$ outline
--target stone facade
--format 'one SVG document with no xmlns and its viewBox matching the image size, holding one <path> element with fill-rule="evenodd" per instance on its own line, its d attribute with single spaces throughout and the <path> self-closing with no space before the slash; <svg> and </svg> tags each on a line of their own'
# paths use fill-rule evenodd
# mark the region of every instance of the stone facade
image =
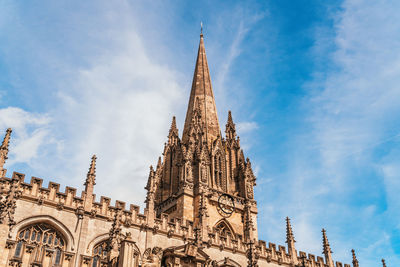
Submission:
<svg viewBox="0 0 400 267">
<path fill-rule="evenodd" d="M 0 150 L 1 197 L 0 208 L 0 266 L 37 266 L 88 267 L 111 266 L 115 267 L 162 266 L 181 267 L 192 266 L 303 266 L 316 267 L 351 266 L 334 263 L 325 230 L 323 230 L 323 246 L 324 258 L 296 251 L 293 231 L 288 217 L 286 221 L 286 238 L 287 248 L 258 240 L 257 225 L 257 203 L 254 196 L 255 177 L 249 160 L 241 149 L 232 116 L 229 111 L 224 138 L 221 134 L 204 45 L 202 33 L 182 138 L 180 139 L 174 116 L 169 132 L 168 140 L 164 148 L 163 158 L 159 158 L 156 168 L 150 167 L 147 186 L 146 209 L 141 214 L 137 205 L 126 206 L 125 202 L 117 201 L 112 206 L 110 199 L 102 196 L 99 202 L 95 201 L 94 189 L 96 178 L 96 155 L 92 159 L 84 185 L 84 190 L 78 197 L 76 188 L 67 187 L 62 193 L 59 184 L 51 182 L 44 188 L 41 179 L 33 177 L 27 183 L 23 174 L 14 172 L 11 178 L 6 177 L 6 171 L 3 167 L 7 158 L 11 129 L 8 129 Z M 353 267 L 359 266 L 353 250 Z"/>
</svg>

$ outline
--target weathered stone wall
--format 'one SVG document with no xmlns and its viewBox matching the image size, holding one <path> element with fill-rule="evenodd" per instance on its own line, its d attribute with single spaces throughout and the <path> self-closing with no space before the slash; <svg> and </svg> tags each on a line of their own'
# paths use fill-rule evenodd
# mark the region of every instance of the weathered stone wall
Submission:
<svg viewBox="0 0 400 267">
<path fill-rule="evenodd" d="M 139 256 L 137 261 L 145 267 L 147 258 L 152 258 L 144 253 L 152 248 L 159 247 L 161 257 L 166 250 L 173 248 L 178 248 L 195 242 L 195 236 L 192 222 L 172 219 L 164 213 L 160 218 L 155 218 L 153 222 L 148 221 L 149 216 L 139 213 L 139 207 L 130 204 L 130 210 L 125 210 L 125 202 L 116 201 L 115 206 L 111 206 L 109 198 L 101 197 L 99 202 L 92 202 L 93 211 L 85 211 L 82 207 L 84 200 L 80 197 L 75 196 L 76 189 L 67 187 L 65 192 L 59 192 L 59 185 L 55 183 L 49 183 L 49 187 L 43 188 L 41 179 L 32 178 L 30 183 L 25 183 L 23 174 L 14 173 L 13 178 L 1 178 L 1 182 L 3 199 L 10 191 L 12 180 L 22 192 L 15 202 L 15 210 L 10 210 L 15 225 L 9 226 L 7 218 L 0 226 L 0 266 L 31 266 L 32 256 L 28 247 L 24 248 L 23 256 L 19 258 L 14 257 L 19 231 L 30 225 L 41 223 L 46 223 L 55 229 L 65 238 L 66 244 L 61 266 L 65 267 L 82 266 L 93 266 L 93 248 L 99 243 L 107 240 L 114 219 L 120 209 L 122 226 L 121 233 L 129 238 L 130 247 L 134 244 Z M 199 245 L 199 251 L 208 257 L 208 262 L 215 261 L 216 266 L 247 266 L 247 257 L 248 247 L 239 235 L 233 238 L 220 235 L 216 232 L 208 232 L 209 238 L 208 242 Z M 254 245 L 259 267 L 283 265 L 290 266 L 292 259 L 284 247 L 271 244 L 267 247 L 265 242 L 261 241 Z M 324 266 L 324 260 L 320 257 L 316 258 L 312 255 L 307 256 L 302 252 L 295 257 L 309 262 L 310 266 Z M 45 254 L 42 267 L 53 266 L 55 254 L 49 249 Z M 190 257 L 182 256 L 177 266 L 195 266 Z M 124 258 L 133 253 L 132 249 L 125 250 Z M 147 266 L 160 266 L 162 258 L 157 264 Z M 177 255 L 181 252 L 173 252 Z M 342 266 L 338 262 L 336 266 Z"/>
</svg>

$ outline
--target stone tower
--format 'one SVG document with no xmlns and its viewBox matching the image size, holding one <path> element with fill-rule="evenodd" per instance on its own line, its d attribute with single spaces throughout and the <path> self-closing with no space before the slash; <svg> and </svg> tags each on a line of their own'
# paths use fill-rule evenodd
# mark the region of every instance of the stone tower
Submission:
<svg viewBox="0 0 400 267">
<path fill-rule="evenodd" d="M 193 221 L 200 242 L 207 242 L 210 233 L 215 231 L 234 240 L 237 235 L 243 236 L 248 242 L 257 240 L 257 227 L 256 223 L 257 207 L 253 191 L 256 179 L 253 173 L 249 159 L 245 159 L 236 131 L 231 112 L 229 111 L 224 138 L 221 133 L 205 49 L 203 33 L 201 34 L 194 74 L 184 127 L 182 137 L 180 139 L 174 116 L 169 132 L 168 141 L 165 146 L 162 161 L 157 166 L 155 173 L 152 177 L 155 190 L 154 199 L 154 207 L 158 218 L 164 212 L 172 218 Z"/>
</svg>

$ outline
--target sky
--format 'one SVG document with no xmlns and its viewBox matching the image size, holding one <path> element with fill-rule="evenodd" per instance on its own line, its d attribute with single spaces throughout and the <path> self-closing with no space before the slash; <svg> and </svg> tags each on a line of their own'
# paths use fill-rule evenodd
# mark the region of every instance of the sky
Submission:
<svg viewBox="0 0 400 267">
<path fill-rule="evenodd" d="M 230 109 L 246 155 L 250 158 L 257 177 L 256 198 L 258 202 L 259 239 L 285 246 L 285 216 L 291 217 L 297 249 L 317 255 L 322 255 L 322 228 L 326 229 L 335 260 L 351 264 L 351 248 L 355 249 L 361 266 L 381 266 L 380 259 L 385 258 L 388 266 L 400 266 L 400 92 L 400 0 L 368 0 L 316 1 L 312 0 L 248 1 L 24 1 L 0 0 L 0 132 L 13 127 L 9 158 L 6 164 L 8 177 L 15 171 L 25 173 L 27 183 L 31 176 L 43 178 L 45 186 L 50 181 L 82 189 L 92 153 L 97 155 L 96 199 L 103 195 L 144 207 L 145 187 L 150 165 L 155 165 L 166 141 L 172 116 L 176 116 L 181 134 L 188 101 L 202 22 L 206 49 L 220 123 L 224 126 Z"/>
</svg>

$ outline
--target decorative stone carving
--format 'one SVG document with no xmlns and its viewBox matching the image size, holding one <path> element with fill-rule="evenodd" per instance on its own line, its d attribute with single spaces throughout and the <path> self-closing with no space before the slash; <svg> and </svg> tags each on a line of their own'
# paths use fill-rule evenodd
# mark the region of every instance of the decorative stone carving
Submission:
<svg viewBox="0 0 400 267">
<path fill-rule="evenodd" d="M 6 243 L 5 248 L 7 249 L 11 249 L 15 246 L 16 242 L 17 241 L 11 240 L 7 240 Z"/>
<path fill-rule="evenodd" d="M 253 187 L 250 183 L 247 183 L 246 188 L 248 198 L 252 199 L 254 198 Z"/>
<path fill-rule="evenodd" d="M 59 210 L 63 210 L 64 208 L 64 203 L 60 201 L 57 203 L 57 209 Z"/>
<path fill-rule="evenodd" d="M 52 255 L 53 255 L 55 251 L 52 249 L 46 249 L 45 252 L 46 257 L 52 257 Z"/>
<path fill-rule="evenodd" d="M 143 262 L 142 267 L 157 267 L 161 266 L 161 259 L 162 249 L 159 247 L 154 247 L 153 249 L 149 248 L 146 249 L 143 256 Z"/>
<path fill-rule="evenodd" d="M 11 231 L 16 223 L 14 219 L 15 210 L 16 208 L 16 204 L 17 200 L 21 197 L 22 193 L 22 188 L 20 188 L 20 183 L 23 178 L 20 174 L 14 173 L 15 176 L 11 179 L 9 186 L 9 190 L 6 195 L 2 200 L 0 203 L 0 223 L 5 223 L 7 220 L 9 227 L 9 238 L 10 236 Z"/>
<path fill-rule="evenodd" d="M 84 264 L 88 265 L 88 263 L 89 265 L 92 259 L 92 257 L 87 256 L 83 256 L 82 259 Z"/>
<path fill-rule="evenodd" d="M 25 249 L 26 253 L 30 253 L 28 254 L 32 253 L 35 247 L 36 246 L 32 245 L 26 244 Z"/>
<path fill-rule="evenodd" d="M 13 258 L 11 260 L 10 258 L 9 265 L 11 267 L 21 267 L 22 265 L 21 259 Z"/>
<path fill-rule="evenodd" d="M 185 164 L 185 173 L 186 181 L 191 182 L 193 182 L 192 170 L 192 166 L 190 161 L 187 161 Z"/>
<path fill-rule="evenodd" d="M 71 253 L 65 252 L 64 255 L 64 259 L 67 261 L 71 261 L 71 260 L 74 255 L 75 254 Z"/>
<path fill-rule="evenodd" d="M 201 181 L 204 183 L 206 183 L 208 179 L 208 176 L 207 167 L 204 161 L 203 160 L 200 164 L 200 173 Z"/>
<path fill-rule="evenodd" d="M 76 214 L 78 218 L 78 220 L 82 220 L 85 212 L 84 213 L 84 208 L 83 206 L 79 206 L 75 211 Z"/>
<path fill-rule="evenodd" d="M 95 218 L 97 214 L 97 210 L 96 209 L 92 209 L 90 213 L 90 217 L 93 218 Z"/>
</svg>

